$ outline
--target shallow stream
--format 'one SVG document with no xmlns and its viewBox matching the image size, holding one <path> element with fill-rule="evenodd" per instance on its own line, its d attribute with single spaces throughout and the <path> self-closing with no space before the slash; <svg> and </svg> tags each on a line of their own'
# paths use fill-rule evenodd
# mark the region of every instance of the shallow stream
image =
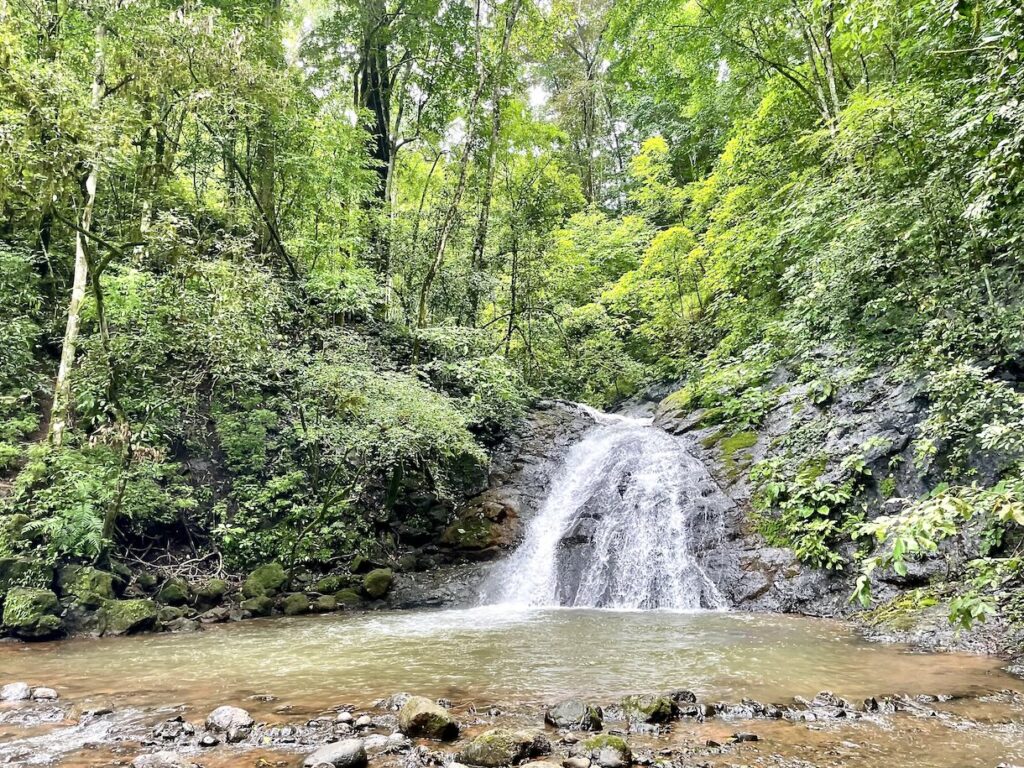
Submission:
<svg viewBox="0 0 1024 768">
<path fill-rule="evenodd" d="M 985 704 L 987 695 L 1022 687 L 1019 679 L 1001 671 L 997 659 L 965 654 L 921 654 L 901 646 L 869 643 L 843 623 L 795 617 L 716 612 L 620 611 L 583 609 L 520 609 L 498 606 L 459 610 L 344 614 L 260 620 L 213 626 L 198 634 L 163 634 L 111 639 L 76 639 L 50 644 L 0 645 L 0 682 L 19 680 L 56 687 L 64 700 L 82 706 L 101 701 L 148 724 L 178 711 L 196 722 L 221 703 L 243 706 L 264 722 L 297 722 L 342 704 L 367 709 L 374 700 L 401 691 L 451 699 L 457 712 L 481 711 L 494 706 L 539 725 L 542 706 L 573 695 L 611 704 L 625 694 L 690 689 L 707 701 L 789 702 L 827 689 L 851 699 L 902 693 L 969 697 L 960 707 L 963 723 L 930 723 L 918 718 L 879 725 L 845 724 L 855 735 L 813 735 L 814 724 L 760 723 L 761 732 L 775 734 L 750 747 L 752 756 L 807 751 L 818 741 L 844 743 L 855 761 L 833 759 L 820 765 L 890 765 L 891 751 L 914 741 L 917 756 L 898 765 L 985 765 L 1024 760 L 1020 727 L 1024 714 L 1015 706 Z M 64 766 L 112 765 L 110 753 L 74 747 L 79 735 L 65 724 L 31 729 L 39 765 L 56 758 Z M 0 711 L 0 762 L 31 763 L 11 745 L 27 734 L 17 726 L 5 725 Z M 736 726 L 709 723 L 673 729 L 678 738 L 705 739 Z M 203 765 L 256 765 L 255 756 L 220 752 Z M 871 751 L 850 748 L 862 738 Z"/>
</svg>

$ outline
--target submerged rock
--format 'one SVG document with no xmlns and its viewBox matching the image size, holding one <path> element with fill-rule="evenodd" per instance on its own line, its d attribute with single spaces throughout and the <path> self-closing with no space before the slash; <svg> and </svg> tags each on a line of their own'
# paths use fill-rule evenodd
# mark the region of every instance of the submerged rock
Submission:
<svg viewBox="0 0 1024 768">
<path fill-rule="evenodd" d="M 459 732 L 459 726 L 449 712 L 427 698 L 418 696 L 411 696 L 400 708 L 398 718 L 400 731 L 410 737 L 423 737 L 441 740 L 450 740 L 456 738 Z"/>
<path fill-rule="evenodd" d="M 603 726 L 603 712 L 600 706 L 594 705 L 579 699 L 569 699 L 550 707 L 545 713 L 545 721 L 557 728 L 580 730 L 599 731 Z"/>
<path fill-rule="evenodd" d="M 25 639 L 43 639 L 51 637 L 60 631 L 62 622 L 57 613 L 59 607 L 56 595 L 51 590 L 17 587 L 9 590 L 4 604 L 3 624 L 6 629 Z"/>
<path fill-rule="evenodd" d="M 362 768 L 367 765 L 367 754 L 361 739 L 347 739 L 341 741 L 328 744 L 318 749 L 304 759 L 303 764 L 304 768 L 315 768 L 319 766 L 328 765 L 338 768 Z"/>
</svg>

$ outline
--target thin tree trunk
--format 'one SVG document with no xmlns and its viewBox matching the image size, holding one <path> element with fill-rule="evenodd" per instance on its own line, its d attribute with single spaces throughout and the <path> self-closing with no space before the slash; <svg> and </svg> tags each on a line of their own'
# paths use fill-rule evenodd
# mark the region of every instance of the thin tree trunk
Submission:
<svg viewBox="0 0 1024 768">
<path fill-rule="evenodd" d="M 75 361 L 81 318 L 81 309 L 88 283 L 89 264 L 86 239 L 91 230 L 97 191 L 100 161 L 96 152 L 84 184 L 84 202 L 80 213 L 75 243 L 74 275 L 60 360 L 54 391 L 49 432 L 49 442 L 56 447 L 60 447 L 70 418 L 71 402 L 71 374 Z M 99 113 L 104 94 L 105 81 L 104 43 L 106 32 L 103 22 L 97 25 L 95 35 L 96 51 L 91 105 L 95 118 Z"/>
</svg>

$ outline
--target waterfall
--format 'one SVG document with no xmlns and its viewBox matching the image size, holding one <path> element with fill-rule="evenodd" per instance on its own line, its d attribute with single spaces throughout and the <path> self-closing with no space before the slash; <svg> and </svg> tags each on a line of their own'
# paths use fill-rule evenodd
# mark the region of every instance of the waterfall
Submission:
<svg viewBox="0 0 1024 768">
<path fill-rule="evenodd" d="M 486 601 L 518 605 L 687 609 L 723 607 L 726 603 L 701 563 L 700 553 L 720 535 L 724 498 L 702 463 L 686 451 L 682 441 L 651 425 L 650 420 L 604 414 L 588 409 L 599 423 L 567 452 L 552 481 L 552 490 L 530 522 L 521 545 L 496 570 L 485 589 Z"/>
</svg>

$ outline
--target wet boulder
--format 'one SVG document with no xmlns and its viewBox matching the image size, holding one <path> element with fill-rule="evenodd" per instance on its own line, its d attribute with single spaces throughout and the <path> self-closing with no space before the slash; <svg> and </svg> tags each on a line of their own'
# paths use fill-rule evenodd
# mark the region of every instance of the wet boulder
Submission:
<svg viewBox="0 0 1024 768">
<path fill-rule="evenodd" d="M 172 577 L 165 582 L 156 595 L 156 599 L 161 603 L 172 606 L 180 606 L 184 605 L 188 602 L 190 593 L 188 582 L 182 578 Z"/>
<path fill-rule="evenodd" d="M 16 587 L 9 590 L 4 603 L 3 620 L 3 628 L 24 639 L 44 639 L 53 636 L 59 632 L 63 623 L 57 614 L 59 606 L 56 595 L 51 590 L 20 587 Z"/>
<path fill-rule="evenodd" d="M 247 711 L 242 708 L 224 705 L 215 709 L 207 717 L 205 723 L 208 730 L 225 734 L 225 740 L 232 743 L 244 740 L 249 734 L 254 723 L 253 719 Z"/>
<path fill-rule="evenodd" d="M 345 589 L 337 591 L 334 596 L 336 602 L 339 607 L 346 609 L 355 609 L 360 607 L 363 603 L 362 595 L 356 589 Z"/>
<path fill-rule="evenodd" d="M 373 599 L 380 599 L 390 590 L 393 580 L 393 573 L 391 569 L 381 568 L 370 572 L 363 578 L 363 590 L 367 596 Z"/>
<path fill-rule="evenodd" d="M 529 731 L 515 731 L 498 728 L 486 731 L 475 738 L 458 753 L 457 760 L 462 763 L 483 768 L 496 768 L 523 763 L 530 758 L 550 753 L 551 744 L 543 734 Z"/>
<path fill-rule="evenodd" d="M 156 623 L 158 616 L 158 610 L 156 605 L 152 600 L 140 598 L 124 600 L 108 600 L 104 602 L 100 612 L 100 623 L 101 633 L 105 636 L 114 636 L 130 634 L 151 629 Z"/>
<path fill-rule="evenodd" d="M 243 596 L 250 599 L 264 596 L 271 597 L 275 595 L 283 588 L 287 581 L 287 575 L 283 567 L 278 563 L 271 563 L 259 567 L 252 571 L 244 583 L 242 589 Z"/>
<path fill-rule="evenodd" d="M 58 692 L 52 688 L 43 686 L 39 686 L 32 689 L 31 694 L 31 699 L 38 701 L 54 701 L 58 700 L 59 696 Z"/>
<path fill-rule="evenodd" d="M 398 718 L 400 731 L 404 734 L 411 737 L 424 737 L 439 740 L 450 740 L 456 738 L 459 732 L 459 727 L 457 723 L 448 711 L 427 698 L 418 696 L 412 696 L 400 708 Z"/>
<path fill-rule="evenodd" d="M 361 739 L 347 739 L 324 745 L 306 757 L 303 762 L 304 768 L 318 768 L 325 765 L 337 768 L 363 768 L 368 764 L 367 754 Z"/>
<path fill-rule="evenodd" d="M 220 605 L 230 591 L 230 586 L 228 582 L 222 579 L 217 578 L 213 578 L 197 588 L 194 592 L 194 599 L 198 608 L 203 609 L 208 609 Z"/>
<path fill-rule="evenodd" d="M 273 609 L 273 599 L 268 596 L 257 596 L 242 601 L 239 606 L 243 611 L 247 611 L 254 616 L 269 616 Z"/>
<path fill-rule="evenodd" d="M 545 713 L 545 722 L 557 728 L 578 730 L 599 731 L 603 726 L 603 712 L 601 707 L 578 699 L 570 699 L 559 703 L 547 709 Z"/>
<path fill-rule="evenodd" d="M 581 745 L 584 754 L 601 768 L 624 768 L 632 763 L 633 759 L 631 750 L 627 742 L 620 737 L 607 734 L 602 734 L 590 738 Z"/>
<path fill-rule="evenodd" d="M 293 593 L 286 596 L 283 600 L 281 606 L 282 612 L 288 616 L 301 615 L 309 612 L 310 606 L 309 600 L 305 594 L 301 593 Z"/>
<path fill-rule="evenodd" d="M 620 704 L 626 720 L 632 723 L 649 723 L 654 724 L 667 722 L 675 718 L 678 712 L 678 708 L 675 702 L 668 696 L 640 695 L 625 697 Z"/>
<path fill-rule="evenodd" d="M 61 593 L 71 598 L 75 603 L 88 608 L 100 608 L 104 601 L 115 598 L 114 581 L 113 574 L 90 566 L 70 565 L 61 569 L 58 579 L 58 585 Z"/>
<path fill-rule="evenodd" d="M 0 687 L 0 701 L 7 702 L 27 700 L 31 698 L 32 690 L 28 684 L 23 682 L 10 683 Z"/>
<path fill-rule="evenodd" d="M 314 600 L 311 606 L 311 611 L 318 613 L 326 613 L 338 610 L 338 600 L 332 595 L 321 595 Z"/>
</svg>

